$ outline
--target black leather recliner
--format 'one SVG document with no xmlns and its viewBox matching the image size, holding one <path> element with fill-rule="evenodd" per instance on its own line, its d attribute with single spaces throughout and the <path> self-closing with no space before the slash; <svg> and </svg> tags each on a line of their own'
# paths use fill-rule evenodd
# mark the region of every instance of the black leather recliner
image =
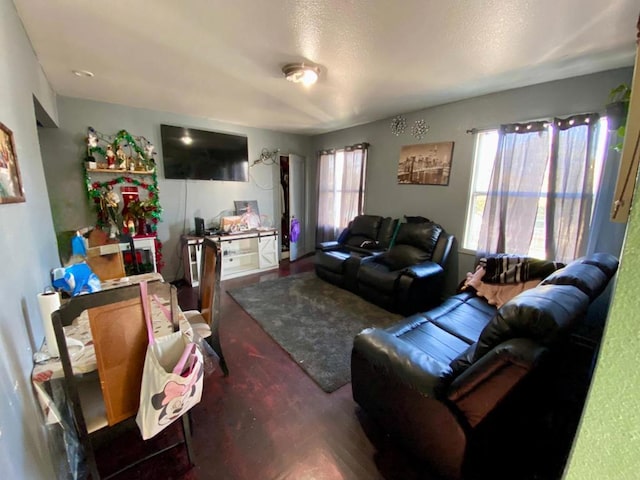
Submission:
<svg viewBox="0 0 640 480">
<path fill-rule="evenodd" d="M 324 280 L 345 289 L 356 291 L 356 277 L 360 262 L 363 257 L 379 254 L 387 249 L 397 225 L 398 220 L 390 217 L 385 217 L 374 215 L 359 215 L 352 220 L 336 241 L 318 243 L 314 260 L 316 274 Z"/>
<path fill-rule="evenodd" d="M 357 273 L 357 291 L 360 296 L 388 310 L 406 315 L 425 310 L 440 303 L 444 284 L 444 269 L 454 240 L 453 236 L 445 232 L 441 226 L 432 222 L 404 223 L 400 225 L 394 243 L 389 250 L 379 255 L 363 259 Z"/>
<path fill-rule="evenodd" d="M 553 361 L 558 352 L 564 352 L 569 334 L 579 326 L 589 306 L 603 291 L 617 270 L 618 260 L 609 254 L 594 254 L 576 260 L 548 276 L 535 288 L 522 292 L 498 309 L 473 293 L 459 293 L 434 309 L 413 315 L 387 329 L 368 328 L 355 337 L 351 361 L 353 398 L 367 413 L 415 454 L 425 460 L 443 477 L 455 479 L 463 477 L 474 478 L 474 472 L 465 472 L 468 458 L 474 454 L 473 445 L 484 445 L 481 434 L 483 427 L 496 418 L 501 405 L 514 398 L 520 401 L 527 397 L 514 395 L 527 379 L 562 368 Z M 508 441 L 518 443 L 530 433 L 522 430 L 520 438 L 509 437 Z M 522 415 L 532 414 L 526 404 L 519 409 Z M 547 389 L 544 375 L 537 392 Z"/>
</svg>

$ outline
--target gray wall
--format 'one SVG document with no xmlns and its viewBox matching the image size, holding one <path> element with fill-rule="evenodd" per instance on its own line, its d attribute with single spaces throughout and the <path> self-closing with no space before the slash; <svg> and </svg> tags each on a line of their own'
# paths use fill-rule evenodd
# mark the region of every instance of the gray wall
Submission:
<svg viewBox="0 0 640 480">
<path fill-rule="evenodd" d="M 160 203 L 163 208 L 162 221 L 158 226 L 158 238 L 163 244 L 164 269 L 162 274 L 170 281 L 182 275 L 180 244 L 180 235 L 194 230 L 194 216 L 204 217 L 207 227 L 223 210 L 233 210 L 233 200 L 257 200 L 261 213 L 269 216 L 275 225 L 279 225 L 279 180 L 277 166 L 260 164 L 250 168 L 250 182 L 199 181 L 169 180 L 164 178 L 160 132 L 160 125 L 165 124 L 247 135 L 250 163 L 258 158 L 262 149 L 280 149 L 281 154 L 294 153 L 309 158 L 311 154 L 309 137 L 239 126 L 212 120 L 74 98 L 58 97 L 58 105 L 60 129 L 43 129 L 40 134 L 42 151 L 56 232 L 71 230 L 95 224 L 95 213 L 87 198 L 84 181 L 82 163 L 86 152 L 85 139 L 88 125 L 108 136 L 124 129 L 134 136 L 143 136 L 156 146 Z"/>
<path fill-rule="evenodd" d="M 464 230 L 468 194 L 472 170 L 474 136 L 465 132 L 472 128 L 496 128 L 499 124 L 585 112 L 603 110 L 610 89 L 622 82 L 631 82 L 632 68 L 627 68 L 501 92 L 405 114 L 407 121 L 407 131 L 397 138 L 390 130 L 391 118 L 314 137 L 313 151 L 363 142 L 370 142 L 367 170 L 365 212 L 402 218 L 402 215 L 422 215 L 442 224 L 445 229 L 461 241 Z M 455 141 L 449 186 L 398 185 L 396 171 L 401 146 L 406 145 L 442 141 Z M 447 286 L 449 293 L 473 266 L 474 252 L 460 251 L 452 260 Z M 417 119 L 424 119 L 430 129 L 422 141 L 411 137 L 411 127 Z M 310 165 L 310 169 L 315 183 L 315 167 Z M 315 205 L 310 205 L 310 211 L 315 213 Z"/>
<path fill-rule="evenodd" d="M 32 479 L 55 478 L 42 414 L 31 385 L 32 353 L 41 345 L 44 335 L 36 296 L 49 282 L 49 269 L 57 265 L 57 252 L 38 140 L 34 107 L 34 95 L 50 117 L 57 119 L 55 97 L 39 65 L 11 0 L 0 0 L 0 121 L 13 132 L 18 162 L 27 202 L 0 205 L 0 264 L 2 268 L 0 278 L 0 393 L 2 407 L 0 411 L 0 461 L 2 478 L 27 478 Z"/>
</svg>

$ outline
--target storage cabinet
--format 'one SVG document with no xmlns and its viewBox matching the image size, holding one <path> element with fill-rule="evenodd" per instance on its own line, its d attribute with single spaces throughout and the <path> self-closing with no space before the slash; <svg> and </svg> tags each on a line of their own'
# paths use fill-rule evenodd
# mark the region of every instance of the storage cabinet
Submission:
<svg viewBox="0 0 640 480">
<path fill-rule="evenodd" d="M 277 268 L 278 264 L 278 232 L 274 230 L 255 231 L 232 235 L 209 237 L 217 243 L 220 249 L 222 262 L 221 267 L 221 280 L 225 280 Z M 183 258 L 185 274 L 184 278 L 192 286 L 198 286 L 199 284 L 202 238 L 190 236 L 183 236 Z"/>
<path fill-rule="evenodd" d="M 140 262 L 144 265 L 149 265 L 152 272 L 158 272 L 155 242 L 155 235 L 146 235 L 144 236 L 137 236 L 133 238 L 134 247 L 137 253 L 141 254 Z M 119 243 L 120 249 L 123 253 L 130 252 L 130 245 L 127 243 Z M 145 273 L 148 273 L 148 269 Z"/>
<path fill-rule="evenodd" d="M 222 254 L 221 279 L 223 280 L 243 275 L 259 270 L 258 241 L 258 237 L 241 238 L 227 237 L 221 238 L 218 242 L 220 246 Z"/>
<path fill-rule="evenodd" d="M 259 268 L 262 270 L 278 267 L 278 241 L 277 234 L 273 235 L 263 236 L 259 237 L 258 251 L 259 255 Z"/>
<path fill-rule="evenodd" d="M 194 237 L 183 237 L 183 250 L 182 254 L 184 271 L 184 278 L 190 286 L 194 287 L 199 286 L 200 278 L 200 271 L 202 244 L 202 239 Z"/>
</svg>

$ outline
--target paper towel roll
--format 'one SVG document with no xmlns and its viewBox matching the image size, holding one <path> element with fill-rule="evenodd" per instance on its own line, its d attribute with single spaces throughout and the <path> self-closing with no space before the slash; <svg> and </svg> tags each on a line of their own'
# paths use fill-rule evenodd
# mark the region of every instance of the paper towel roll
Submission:
<svg viewBox="0 0 640 480">
<path fill-rule="evenodd" d="M 51 318 L 52 313 L 60 308 L 60 298 L 58 292 L 38 293 L 38 302 L 45 332 L 45 336 L 48 349 L 49 352 L 52 357 L 58 357 L 59 355 L 58 348 L 54 331 Z"/>
</svg>

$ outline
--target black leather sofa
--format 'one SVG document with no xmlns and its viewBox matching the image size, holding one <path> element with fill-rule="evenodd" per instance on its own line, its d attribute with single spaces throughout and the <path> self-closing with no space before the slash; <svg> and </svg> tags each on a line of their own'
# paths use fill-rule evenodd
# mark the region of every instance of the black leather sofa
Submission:
<svg viewBox="0 0 640 480">
<path fill-rule="evenodd" d="M 455 238 L 439 225 L 429 221 L 417 223 L 404 223 L 400 224 L 394 243 L 389 249 L 381 254 L 362 259 L 356 277 L 356 292 L 367 300 L 393 312 L 409 315 L 432 307 L 440 303 L 444 284 L 445 267 Z"/>
<path fill-rule="evenodd" d="M 351 291 L 388 310 L 406 315 L 429 308 L 440 303 L 444 281 L 444 269 L 455 238 L 443 230 L 441 226 L 426 219 L 397 225 L 397 220 L 369 215 L 357 216 L 350 225 L 346 240 L 318 244 L 314 260 L 316 274 L 324 280 Z"/>
<path fill-rule="evenodd" d="M 321 242 L 317 246 L 314 260 L 316 274 L 324 280 L 340 287 L 353 291 L 357 289 L 356 277 L 360 262 L 363 257 L 374 255 L 384 252 L 388 248 L 398 223 L 397 219 L 373 215 L 359 215 L 352 220 L 336 241 Z"/>
<path fill-rule="evenodd" d="M 355 338 L 351 361 L 353 398 L 367 414 L 405 445 L 412 452 L 428 462 L 436 472 L 447 478 L 477 478 L 465 471 L 468 457 L 473 456 L 472 448 L 482 427 L 508 399 L 520 398 L 513 392 L 530 377 L 555 369 L 554 353 L 567 343 L 566 338 L 580 324 L 590 304 L 605 288 L 617 270 L 617 258 L 607 254 L 595 254 L 576 260 L 545 278 L 537 287 L 524 291 L 497 309 L 473 293 L 461 293 L 450 298 L 437 308 L 408 317 L 396 325 L 386 329 L 366 329 Z M 518 438 L 510 438 L 511 442 L 519 442 Z M 524 407 L 521 415 L 528 415 Z"/>
<path fill-rule="evenodd" d="M 343 231 L 337 240 L 333 241 L 322 242 L 317 245 L 317 249 L 323 252 L 358 252 L 367 255 L 386 250 L 389 246 L 392 237 L 397 226 L 398 220 L 390 217 L 384 217 L 376 215 L 360 215 L 355 217 Z"/>
</svg>

